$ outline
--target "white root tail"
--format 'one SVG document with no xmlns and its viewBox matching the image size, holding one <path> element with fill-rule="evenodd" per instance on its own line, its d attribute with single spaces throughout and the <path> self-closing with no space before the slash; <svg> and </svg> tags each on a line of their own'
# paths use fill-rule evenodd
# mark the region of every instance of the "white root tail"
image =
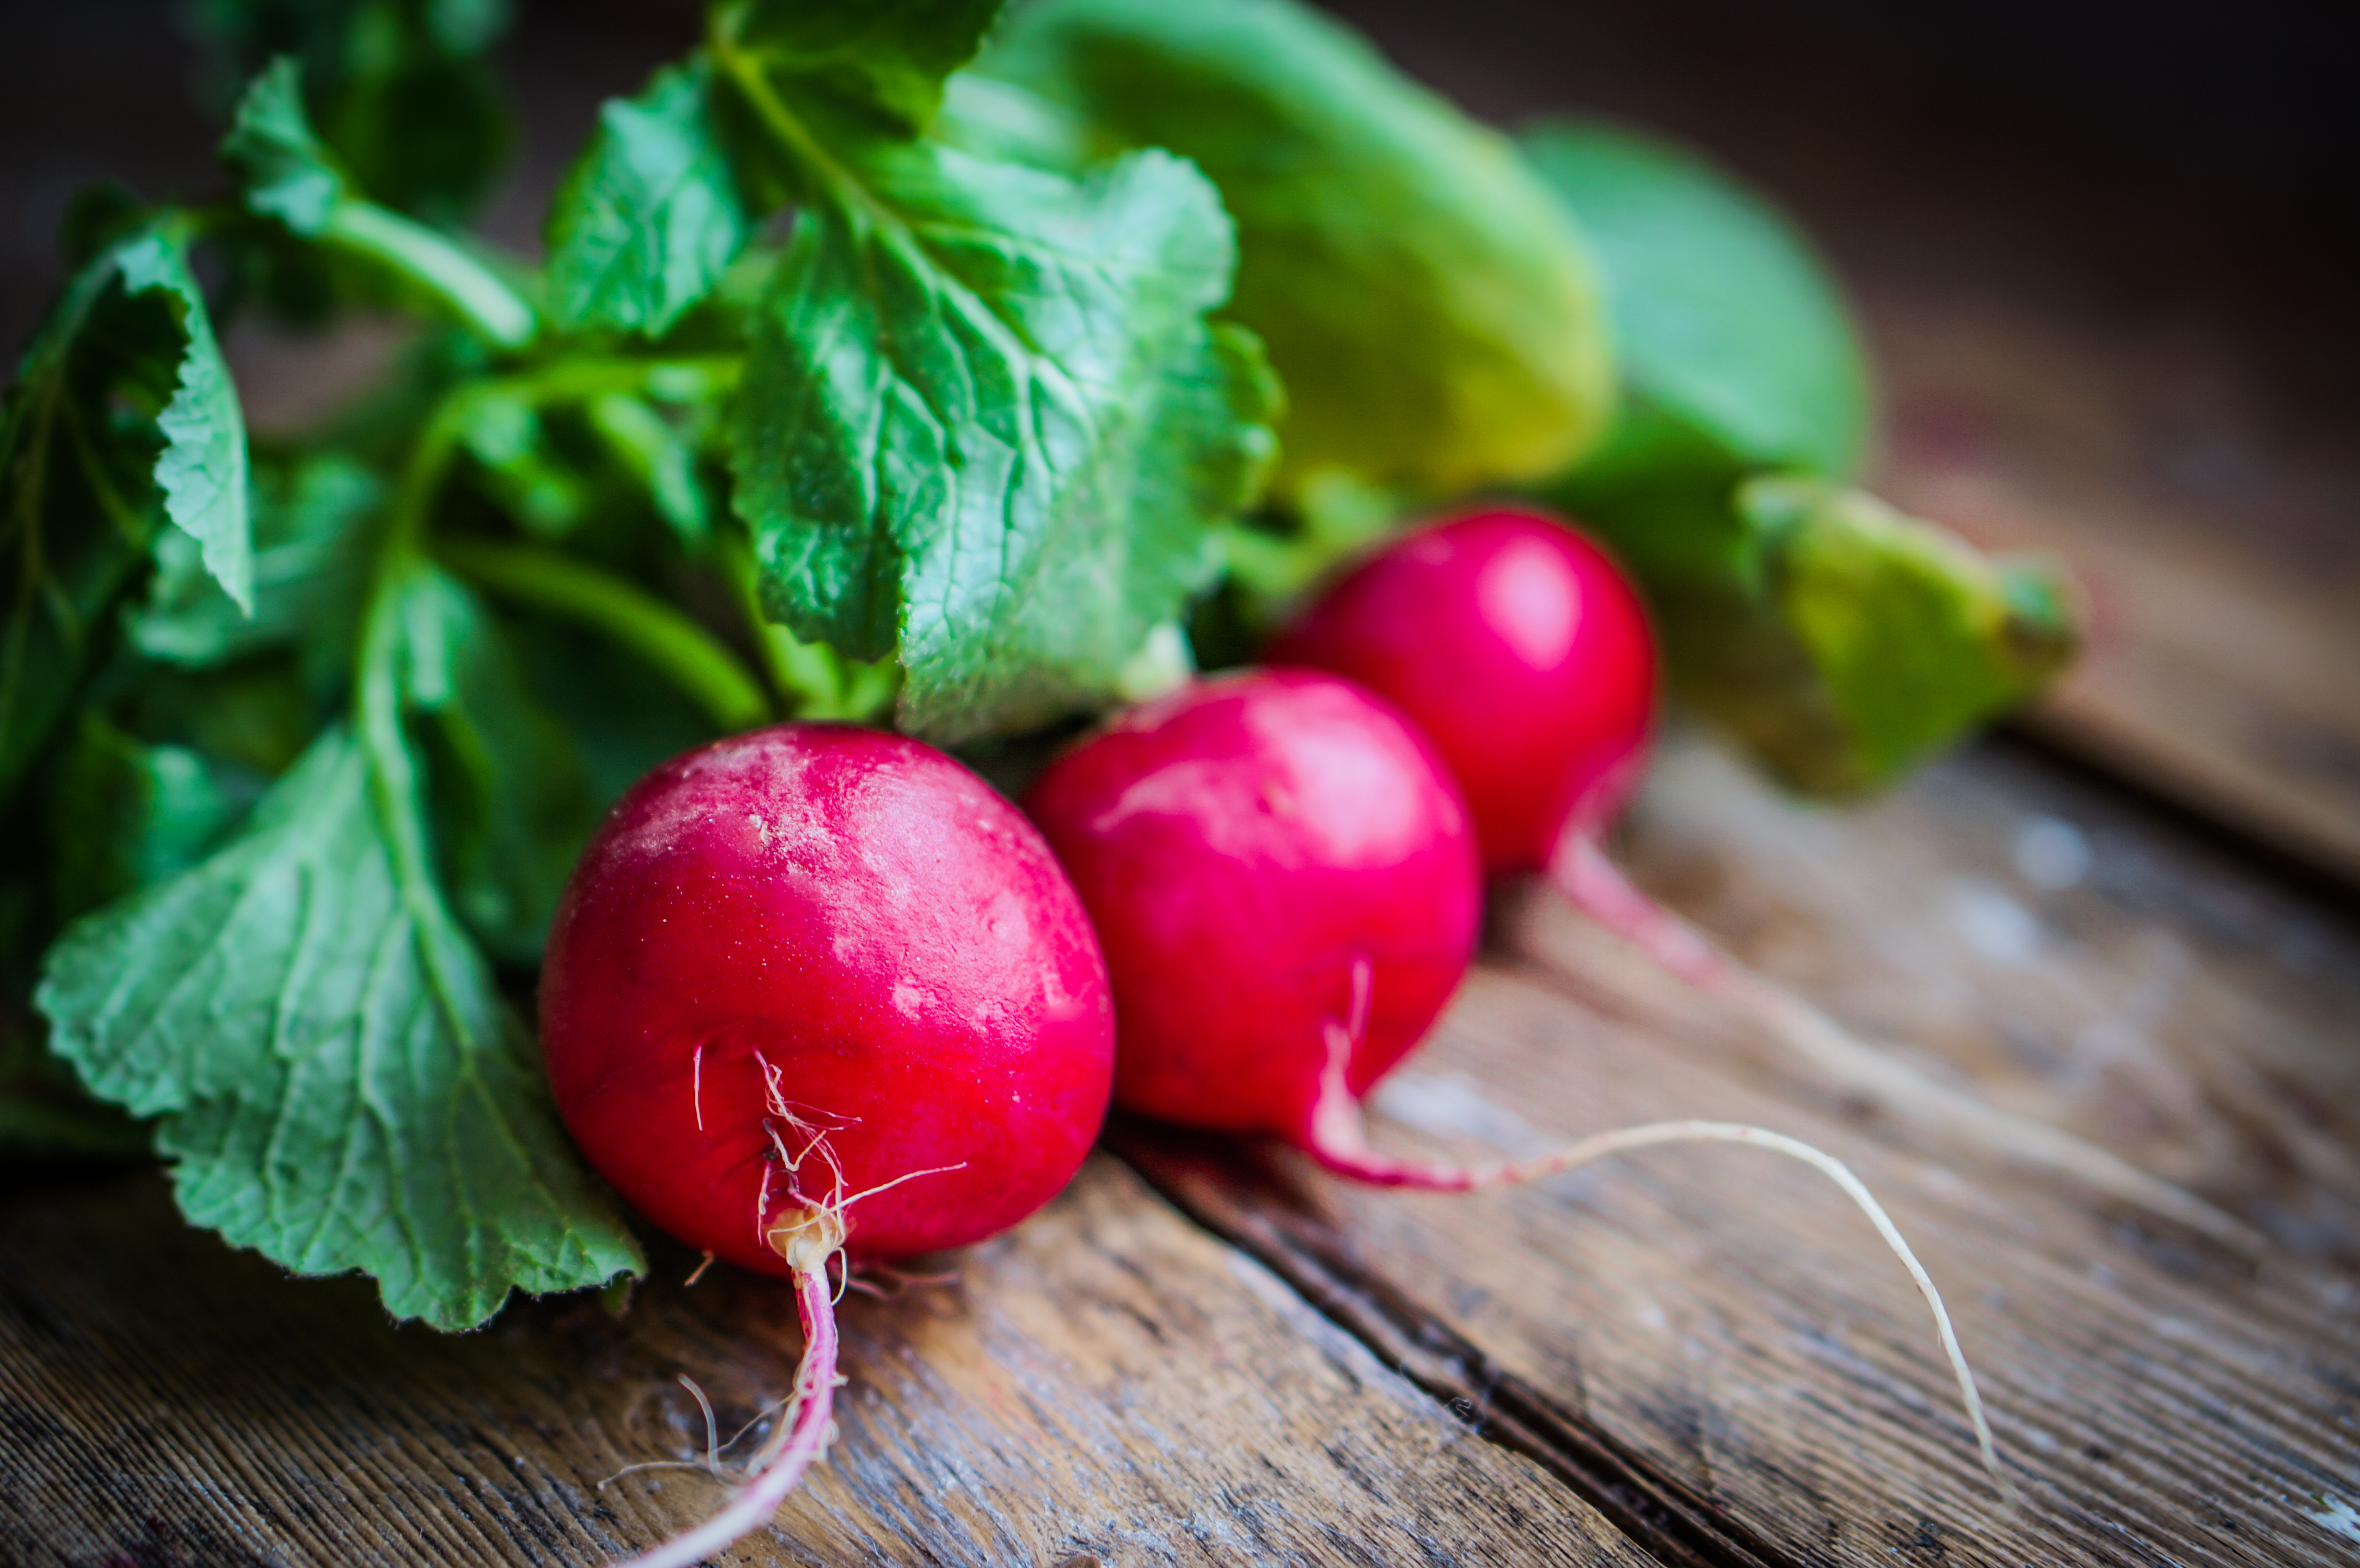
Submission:
<svg viewBox="0 0 2360 1568">
<path fill-rule="evenodd" d="M 779 1070 L 757 1054 L 767 1083 L 767 1126 L 774 1164 L 766 1166 L 754 1221 L 764 1246 L 792 1269 L 805 1344 L 787 1418 L 748 1465 L 746 1482 L 714 1518 L 616 1568 L 689 1568 L 766 1523 L 834 1440 L 833 1397 L 838 1383 L 839 1340 L 834 1304 L 853 1279 L 845 1249 L 848 1233 L 845 1212 L 854 1203 L 912 1180 L 964 1169 L 966 1162 L 909 1172 L 857 1192 L 847 1192 L 845 1173 L 829 1142 L 829 1133 L 850 1123 L 845 1118 L 786 1100 Z M 802 1175 L 814 1155 L 827 1180 L 821 1196 L 805 1192 Z M 792 1207 L 773 1213 L 770 1204 L 772 1176 L 783 1171 Z M 844 1286 L 831 1283 L 831 1268 L 841 1271 Z M 802 1141 L 790 1148 L 789 1133 Z"/>
<path fill-rule="evenodd" d="M 1979 1389 L 1938 1289 L 1883 1206 L 1844 1163 L 1821 1149 L 1788 1136 L 1751 1125 L 1696 1120 L 1648 1124 L 1600 1133 L 1530 1160 L 1454 1165 L 1389 1157 L 1369 1146 L 1360 1105 L 1349 1091 L 1345 1075 L 1357 1032 L 1343 1023 L 1328 1025 L 1328 1063 L 1305 1147 L 1324 1167 L 1347 1177 L 1378 1185 L 1438 1192 L 1460 1192 L 1539 1181 L 1612 1155 L 1661 1144 L 1703 1142 L 1734 1143 L 1769 1149 L 1808 1165 L 1833 1181 L 1868 1218 L 1885 1245 L 1907 1270 L 1931 1313 L 1984 1467 L 2007 1508 L 2016 1504 L 2017 1490 L 2001 1465 Z M 1357 968 L 1354 1014 L 1361 1014 Z"/>
<path fill-rule="evenodd" d="M 806 1345 L 798 1372 L 791 1414 L 748 1464 L 748 1479 L 720 1511 L 702 1524 L 624 1563 L 618 1568 L 686 1568 L 721 1551 L 767 1521 L 824 1452 L 833 1436 L 832 1404 L 837 1380 L 838 1339 L 834 1314 L 834 1288 L 828 1279 L 825 1255 L 812 1268 L 799 1268 L 794 1283 Z"/>
</svg>

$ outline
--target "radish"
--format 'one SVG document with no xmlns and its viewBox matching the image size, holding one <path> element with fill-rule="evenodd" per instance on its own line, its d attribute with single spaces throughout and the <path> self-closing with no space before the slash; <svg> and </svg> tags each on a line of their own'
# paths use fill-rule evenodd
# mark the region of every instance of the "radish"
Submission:
<svg viewBox="0 0 2360 1568">
<path fill-rule="evenodd" d="M 1190 1126 L 1307 1141 L 1329 1063 L 1325 1032 L 1332 1019 L 1356 1018 L 1358 1046 L 1339 1093 L 1360 1095 L 1421 1039 L 1463 975 L 1479 937 L 1481 886 L 1465 802 L 1426 742 L 1392 709 L 1351 684 L 1310 672 L 1273 672 L 1196 684 L 1132 710 L 1044 769 L 1025 802 L 1069 871 L 1098 930 L 1113 981 L 1120 1036 L 1114 1094 L 1126 1107 Z"/>
<path fill-rule="evenodd" d="M 1567 826 L 1594 833 L 1624 803 L 1638 780 L 1655 703 L 1655 651 L 1642 599 L 1602 549 L 1579 534 L 1531 513 L 1497 510 L 1476 513 L 1410 534 L 1338 582 L 1268 649 L 1272 664 L 1329 670 L 1387 697 L 1431 738 L 1468 797 L 1487 872 L 1546 865 Z"/>
<path fill-rule="evenodd" d="M 1711 946 L 1629 886 L 1598 848 L 1599 837 L 1638 785 L 1656 700 L 1655 653 L 1644 606 L 1635 589 L 1601 546 L 1553 520 L 1526 511 L 1499 510 L 1473 514 L 1414 533 L 1351 572 L 1271 645 L 1273 662 L 1329 670 L 1358 681 L 1396 703 L 1432 740 L 1469 798 L 1487 872 L 1541 870 L 1577 904 L 1690 980 L 1710 982 L 1721 964 Z"/>
<path fill-rule="evenodd" d="M 1621 880 L 1595 848 L 1599 836 L 1638 784 L 1655 702 L 1655 654 L 1638 593 L 1601 547 L 1557 523 L 1528 512 L 1487 510 L 1414 533 L 1350 572 L 1270 648 L 1273 662 L 1329 670 L 1359 682 L 1396 703 L 1434 743 L 1468 797 L 1487 872 L 1545 869 L 1579 905 L 1640 939 L 1673 966 L 1699 978 L 1711 968 L 1710 951 L 1666 917 L 1651 918 L 1635 891 L 1614 892 Z"/>
<path fill-rule="evenodd" d="M 712 1553 L 762 1522 L 826 1446 L 836 1370 L 833 1302 L 849 1264 L 963 1246 L 1003 1231 L 1047 1202 L 1076 1171 L 1105 1116 L 1113 1062 L 1113 1016 L 1105 966 L 1083 908 L 1038 832 L 1008 802 L 957 763 L 916 741 L 856 727 L 793 723 L 732 736 L 661 764 L 626 794 L 582 856 L 555 916 L 541 982 L 541 1030 L 550 1080 L 564 1123 L 591 1162 L 650 1220 L 679 1239 L 733 1263 L 792 1279 L 806 1341 L 793 1412 L 751 1465 L 753 1477 L 713 1519 L 636 1561 L 633 1568 L 678 1568 Z"/>
<path fill-rule="evenodd" d="M 1114 1098 L 1126 1108 L 1201 1128 L 1275 1136 L 1344 1177 L 1388 1186 L 1454 1192 L 1543 1178 L 1612 1153 L 1666 1142 L 1731 1141 L 1771 1149 L 1819 1169 L 1865 1213 L 1928 1301 L 1989 1473 L 2008 1492 L 1972 1378 L 1938 1291 L 1881 1206 L 1843 1164 L 1815 1148 L 1765 1128 L 1686 1120 L 1608 1132 L 1534 1160 L 1461 1167 L 1387 1156 L 1368 1144 L 1360 1102 L 1430 1025 L 1471 959 L 1480 915 L 1477 828 L 1437 750 L 1383 698 L 1331 674 L 1281 668 L 1199 682 L 1130 712 L 1050 762 L 1025 802 L 1070 874 L 1103 942 L 1120 1029 Z M 1505 780 L 1499 799 L 1585 800 L 1564 768 L 1520 793 Z M 1630 744 L 1600 761 L 1595 789 L 1627 788 Z M 1544 721 L 1572 734 L 1585 722 L 1576 705 L 1561 704 Z M 1527 606 L 1524 629 L 1564 628 L 1565 615 Z M 1644 738 L 1645 698 L 1632 712 Z"/>
<path fill-rule="evenodd" d="M 1270 647 L 1274 661 L 1328 670 L 1360 682 L 1395 703 L 1425 732 L 1467 794 L 1487 871 L 1538 870 L 1582 912 L 1625 938 L 1677 977 L 1736 1007 L 1791 1051 L 1854 1093 L 1891 1111 L 2165 1214 L 2245 1252 L 2259 1245 L 2248 1227 L 2212 1205 L 2069 1133 L 1982 1105 L 1854 1037 L 1819 1007 L 1724 954 L 1710 941 L 1634 887 L 1601 848 L 1601 836 L 1639 782 L 1655 697 L 1655 659 L 1640 595 L 1603 548 L 1553 517 L 1524 510 L 1488 510 L 1448 520 L 1396 540 L 1345 575 Z"/>
</svg>

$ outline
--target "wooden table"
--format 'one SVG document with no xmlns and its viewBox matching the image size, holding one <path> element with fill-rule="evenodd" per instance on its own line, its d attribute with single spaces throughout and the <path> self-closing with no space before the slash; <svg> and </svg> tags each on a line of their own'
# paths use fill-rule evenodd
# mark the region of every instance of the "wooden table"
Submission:
<svg viewBox="0 0 2360 1568">
<path fill-rule="evenodd" d="M 1050 1211 L 888 1301 L 848 1297 L 842 1436 L 821 1474 L 729 1562 L 1160 1564 L 1169 1563 L 2295 1563 L 2360 1555 L 2360 944 L 2347 927 L 2012 747 L 1978 748 L 1872 809 L 1841 815 L 1777 799 L 1703 739 L 1668 741 L 1626 847 L 1644 878 L 1731 943 L 1958 1093 L 2077 1134 L 2185 1185 L 2251 1227 L 2246 1242 L 2197 1234 L 1892 1110 L 1660 980 L 1538 889 L 1501 896 L 1491 948 L 1433 1040 L 1379 1103 L 1385 1141 L 1465 1154 L 1525 1149 L 1628 1121 L 1695 1115 L 1766 1123 L 1836 1151 L 1882 1195 L 1948 1292 L 2023 1501 L 1997 1510 L 1913 1290 L 1857 1214 L 1815 1174 L 1744 1149 L 1650 1152 L 1524 1190 L 1459 1199 L 1359 1191 L 1272 1154 L 1124 1125 Z M 659 1250 L 657 1276 L 618 1316 L 590 1298 L 525 1303 L 470 1337 L 389 1326 L 360 1281 L 295 1281 L 180 1225 L 155 1173 L 45 1171 L 0 1201 L 0 1561 L 11 1563 L 602 1563 L 710 1508 L 719 1486 L 693 1469 L 625 1470 L 702 1454 L 701 1388 L 726 1437 L 785 1391 L 796 1346 L 790 1305 L 775 1288 Z"/>
<path fill-rule="evenodd" d="M 2148 458 L 2186 445 L 2137 323 L 2101 329 L 1879 248 L 1874 158 L 1813 162 L 1808 147 L 1782 174 L 1834 243 L 1874 325 L 1894 411 L 1881 486 L 1986 539 L 2061 549 L 2100 588 L 2102 643 L 2082 674 L 2018 734 L 1967 750 L 1874 806 L 1841 813 L 1782 800 L 1703 736 L 1675 730 L 1616 851 L 1668 903 L 1977 1117 L 1783 1046 L 1740 1017 L 1677 989 L 1534 887 L 1501 891 L 1486 954 L 1434 1039 L 1377 1104 L 1381 1142 L 1472 1157 L 1669 1116 L 1765 1123 L 1838 1153 L 1884 1198 L 1948 1294 L 2021 1501 L 2004 1510 L 1983 1475 L 1916 1293 L 1857 1214 L 1813 1173 L 1743 1149 L 1649 1151 L 1522 1191 L 1452 1199 L 1357 1191 L 1284 1156 L 1120 1124 L 1064 1198 L 1010 1236 L 946 1261 L 955 1279 L 847 1301 L 841 1435 L 821 1472 L 727 1563 L 1161 1565 L 1181 1563 L 2162 1564 L 2360 1562 L 2360 644 L 2353 423 L 2276 446 L 2229 418 L 2235 482 L 2175 483 Z M 701 1393 L 727 1438 L 786 1392 L 798 1343 L 782 1293 L 659 1247 L 655 1276 L 619 1313 L 587 1297 L 520 1304 L 469 1337 L 388 1325 L 363 1282 L 294 1280 L 181 1225 L 153 1171 L 14 1169 L 0 1186 L 0 1564 L 599 1563 L 651 1542 L 714 1506 Z M 2010 1127 L 2066 1135 L 2186 1188 L 2224 1218 L 2191 1227 L 2061 1174 Z M 2202 334 L 2170 374 L 2236 376 Z M 1774 163 L 1782 143 L 1728 141 Z"/>
</svg>

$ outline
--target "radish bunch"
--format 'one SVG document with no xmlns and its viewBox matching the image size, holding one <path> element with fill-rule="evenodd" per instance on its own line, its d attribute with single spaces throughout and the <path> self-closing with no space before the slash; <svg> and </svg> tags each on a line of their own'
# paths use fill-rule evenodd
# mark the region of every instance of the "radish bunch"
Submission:
<svg viewBox="0 0 2360 1568">
<path fill-rule="evenodd" d="M 1846 1167 L 1818 1149 L 1758 1127 L 1688 1120 L 1619 1129 L 1528 1160 L 1461 1167 L 1392 1157 L 1370 1147 L 1359 1103 L 1415 1041 L 1471 959 L 1481 870 L 1545 866 L 1557 884 L 1691 977 L 1719 974 L 1711 949 L 1625 884 L 1597 847 L 1597 835 L 1636 782 L 1655 695 L 1646 621 L 1634 593 L 1602 551 L 1545 517 L 1489 512 L 1446 524 L 1396 544 L 1349 576 L 1273 648 L 1281 667 L 1200 683 L 1125 714 L 1049 765 L 1025 800 L 1073 878 L 1104 940 L 1120 1030 L 1115 1098 L 1130 1109 L 1201 1127 L 1275 1135 L 1343 1176 L 1384 1185 L 1450 1192 L 1535 1180 L 1612 1153 L 1665 1142 L 1728 1141 L 1767 1149 L 1819 1169 L 1865 1213 L 1928 1301 L 1988 1469 L 2002 1477 L 1979 1397 L 1938 1291 L 1883 1209 Z M 1341 674 L 1284 668 L 1295 659 Z"/>
<path fill-rule="evenodd" d="M 1621 1129 L 1524 1162 L 1453 1165 L 1387 1156 L 1368 1142 L 1360 1103 L 1424 1036 L 1472 961 L 1485 872 L 1535 868 L 1691 975 L 1715 975 L 1711 950 L 1622 882 L 1596 839 L 1637 780 L 1655 702 L 1649 629 L 1636 596 L 1599 549 L 1545 517 L 1485 512 L 1415 535 L 1360 567 L 1275 646 L 1284 667 L 1198 681 L 1121 714 L 1048 764 L 1025 799 L 1032 823 L 961 766 L 915 741 L 845 726 L 786 724 L 719 742 L 661 766 L 627 795 L 577 866 L 552 930 L 541 995 L 544 1044 L 559 1109 L 591 1161 L 653 1221 L 711 1255 L 792 1279 L 807 1340 L 794 1409 L 723 1512 L 633 1564 L 681 1568 L 760 1524 L 825 1447 L 836 1369 L 832 1302 L 848 1264 L 968 1244 L 1006 1229 L 1045 1202 L 1076 1171 L 1109 1102 L 1190 1127 L 1283 1139 L 1342 1176 L 1385 1185 L 1452 1192 L 1540 1178 L 1611 1153 L 1674 1141 L 1742 1142 L 1805 1161 L 1831 1178 L 1869 1217 L 1928 1301 L 1989 1468 L 1999 1471 L 1975 1388 L 1936 1289 L 1874 1196 L 1830 1155 L 1763 1127 L 1686 1120 Z"/>
</svg>

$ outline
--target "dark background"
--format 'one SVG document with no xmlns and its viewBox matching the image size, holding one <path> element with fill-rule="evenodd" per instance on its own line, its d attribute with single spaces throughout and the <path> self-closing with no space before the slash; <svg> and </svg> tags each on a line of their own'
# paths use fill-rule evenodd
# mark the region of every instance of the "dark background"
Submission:
<svg viewBox="0 0 2360 1568">
<path fill-rule="evenodd" d="M 1368 29 L 1402 64 L 1489 118 L 1509 122 L 1559 106 L 1612 114 L 1692 138 L 1792 203 L 1844 262 L 1974 270 L 2069 309 L 2212 317 L 2250 337 L 2272 380 L 2295 396 L 2354 398 L 2347 364 L 2360 327 L 2351 280 L 2360 270 L 2360 96 L 2349 85 L 2351 52 L 2331 7 L 2225 1 L 2172 8 L 2081 0 L 1983 0 L 1983 4 L 1898 6 L 1864 0 L 1594 0 L 1589 4 L 1459 0 L 1448 5 L 1355 0 L 1333 7 Z M 157 198 L 207 190 L 219 120 L 195 104 L 198 69 L 169 0 L 75 0 L 14 6 L 0 64 L 0 341 L 19 343 L 58 280 L 50 238 L 70 191 L 80 182 L 110 174 Z M 650 66 L 693 36 L 698 8 L 681 0 L 527 5 L 503 60 L 526 118 L 514 176 L 486 217 L 503 239 L 530 243 L 544 193 L 605 93 L 633 89 Z"/>
<path fill-rule="evenodd" d="M 2351 52 L 2330 8 L 2223 0 L 2167 9 L 2099 0 L 1987 0 L 1978 5 L 1894 6 L 1867 0 L 1597 0 L 1580 5 L 1511 0 L 1337 0 L 1398 62 L 1485 117 L 1506 125 L 1557 108 L 1611 114 L 1695 141 L 1795 209 L 1855 290 L 1879 354 L 1896 364 L 1910 352 L 1914 324 L 1964 301 L 2063 333 L 2122 374 L 2156 473 L 2202 487 L 2266 465 L 2274 475 L 2347 463 L 2360 411 L 2360 100 L 2347 80 Z M 110 175 L 157 199 L 212 191 L 224 84 L 207 83 L 171 0 L 76 0 L 15 6 L 0 66 L 0 340 L 13 354 L 59 283 L 52 234 L 74 188 Z M 629 90 L 694 36 L 702 7 L 689 0 L 525 4 L 500 61 L 523 112 L 515 163 L 483 220 L 499 240 L 533 246 L 545 198 L 606 95 Z M 367 379 L 384 348 L 366 342 L 304 361 L 244 331 L 230 344 L 258 428 L 300 416 Z M 2341 572 L 2360 558 L 2343 483 L 2295 492 L 2270 508 L 2271 557 Z"/>
</svg>

